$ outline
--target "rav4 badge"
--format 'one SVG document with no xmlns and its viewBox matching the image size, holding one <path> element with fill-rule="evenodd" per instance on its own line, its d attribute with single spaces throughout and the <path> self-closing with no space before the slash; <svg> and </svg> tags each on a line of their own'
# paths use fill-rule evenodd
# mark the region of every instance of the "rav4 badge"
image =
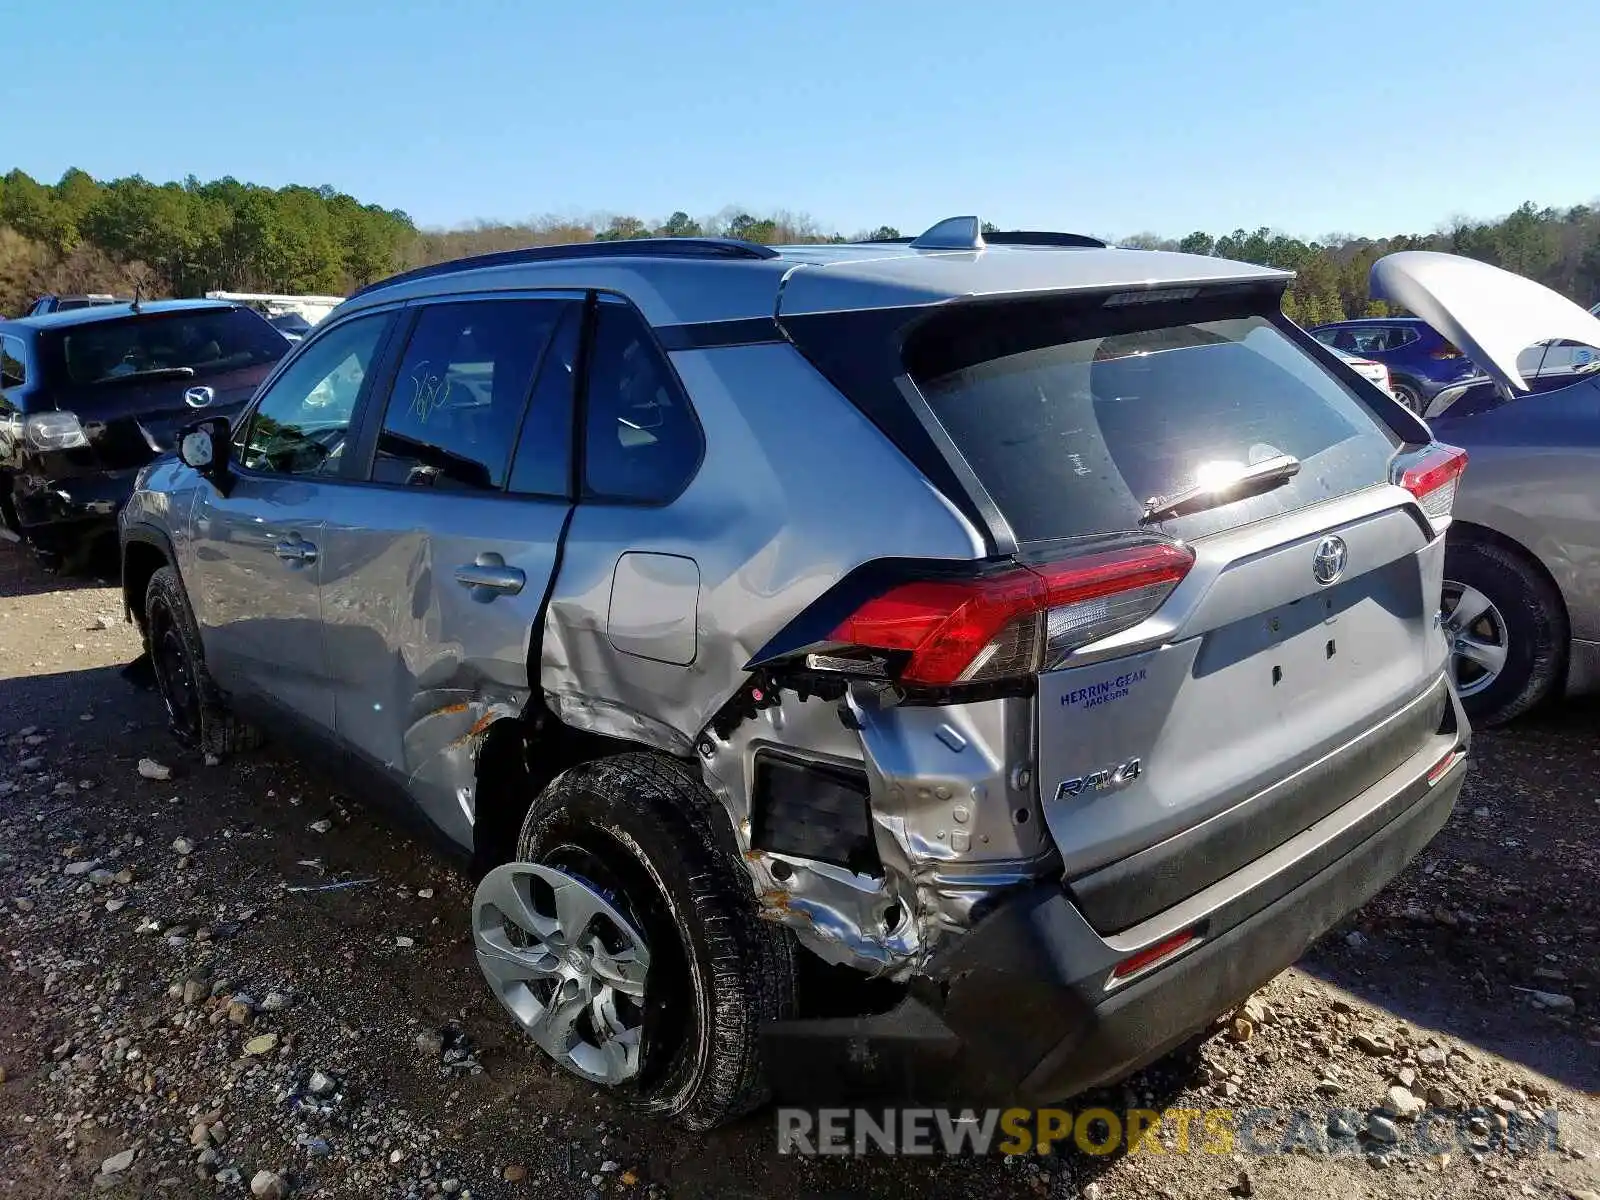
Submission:
<svg viewBox="0 0 1600 1200">
<path fill-rule="evenodd" d="M 1140 777 L 1142 769 L 1141 759 L 1134 757 L 1119 765 L 1097 770 L 1084 775 L 1062 781 L 1057 788 L 1056 797 L 1058 801 L 1088 793 L 1102 793 L 1116 791 L 1126 787 Z"/>
</svg>

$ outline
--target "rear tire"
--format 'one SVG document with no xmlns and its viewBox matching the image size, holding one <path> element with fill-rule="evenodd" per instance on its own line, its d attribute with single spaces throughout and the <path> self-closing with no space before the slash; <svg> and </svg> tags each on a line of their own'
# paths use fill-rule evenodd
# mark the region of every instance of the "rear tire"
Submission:
<svg viewBox="0 0 1600 1200">
<path fill-rule="evenodd" d="M 713 826 L 716 802 L 690 766 L 660 756 L 632 753 L 579 764 L 555 778 L 529 809 L 517 844 L 517 860 L 553 866 L 581 878 L 600 873 L 610 878 L 586 880 L 631 919 L 648 944 L 650 959 L 642 1060 L 637 1077 L 617 1087 L 613 1094 L 631 1106 L 669 1118 L 687 1130 L 707 1130 L 752 1110 L 770 1096 L 758 1048 L 762 1025 L 794 1014 L 796 983 L 793 944 L 787 930 L 758 918 L 750 880 L 728 837 Z M 571 865 L 586 860 L 597 868 L 591 873 Z"/>
<path fill-rule="evenodd" d="M 1568 624 L 1560 596 L 1542 572 L 1520 554 L 1494 543 L 1474 540 L 1449 543 L 1446 554 L 1444 610 L 1447 634 L 1452 637 L 1457 684 L 1466 713 L 1475 725 L 1490 727 L 1505 724 L 1539 704 L 1558 690 L 1564 674 L 1568 650 Z M 1504 656 L 1497 670 L 1491 668 Z"/>
<path fill-rule="evenodd" d="M 260 742 L 259 733 L 230 714 L 224 699 L 205 666 L 201 640 L 181 579 L 172 566 L 164 566 L 153 573 L 146 590 L 144 636 L 157 686 L 168 713 L 169 728 L 183 745 L 220 758 L 256 747 Z"/>
</svg>

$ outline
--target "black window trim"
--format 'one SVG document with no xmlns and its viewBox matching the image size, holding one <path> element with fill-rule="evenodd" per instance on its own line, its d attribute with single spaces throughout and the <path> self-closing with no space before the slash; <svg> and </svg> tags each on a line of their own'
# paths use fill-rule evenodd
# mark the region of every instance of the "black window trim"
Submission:
<svg viewBox="0 0 1600 1200">
<path fill-rule="evenodd" d="M 428 307 L 469 302 L 549 300 L 587 306 L 590 294 L 581 288 L 548 288 L 446 293 L 414 298 L 392 305 L 400 314 L 391 332 L 380 368 L 372 373 L 372 389 L 359 398 L 356 418 L 352 422 L 351 476 L 338 481 L 357 487 L 416 494 L 430 492 L 415 485 L 371 479 L 378 441 L 393 385 L 421 312 Z M 574 504 L 574 495 L 509 491 L 518 445 L 513 441 L 505 481 L 500 488 L 448 493 L 472 498 Z M 544 362 L 543 356 L 531 379 L 516 432 L 518 441 Z M 581 328 L 577 368 L 580 377 L 575 392 L 584 390 L 583 367 L 587 333 L 587 319 Z M 572 488 L 575 475 L 569 478 L 569 494 Z M 576 422 L 577 400 L 574 396 L 574 418 Z M 373 398 L 382 395 L 382 404 Z"/>
</svg>

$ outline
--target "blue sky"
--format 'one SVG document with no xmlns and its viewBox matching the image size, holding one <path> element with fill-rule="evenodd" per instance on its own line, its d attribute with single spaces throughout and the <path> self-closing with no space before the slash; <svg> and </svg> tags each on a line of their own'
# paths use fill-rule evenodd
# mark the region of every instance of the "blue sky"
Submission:
<svg viewBox="0 0 1600 1200">
<path fill-rule="evenodd" d="M 433 225 L 547 214 L 709 215 L 733 203 L 757 212 L 786 207 L 846 233 L 887 222 L 913 232 L 945 215 L 974 212 L 1001 225 L 1122 235 L 1270 225 L 1294 234 L 1427 232 L 1455 215 L 1498 216 L 1525 200 L 1560 206 L 1599 199 L 1600 4 L 1566 0 L 1417 0 L 1380 6 L 1301 0 L 1015 0 L 1011 3 L 762 3 L 494 0 L 282 0 L 244 4 L 166 0 L 41 0 L 7 6 L 0 98 L 7 110 L 3 162 L 50 181 L 72 165 L 103 179 L 136 173 L 153 180 L 231 175 L 251 182 L 329 184 Z"/>
</svg>

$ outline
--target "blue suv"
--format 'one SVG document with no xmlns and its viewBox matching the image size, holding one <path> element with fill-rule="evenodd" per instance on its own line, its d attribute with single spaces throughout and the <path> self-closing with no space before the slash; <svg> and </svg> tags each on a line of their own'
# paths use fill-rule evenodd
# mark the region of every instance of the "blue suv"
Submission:
<svg viewBox="0 0 1600 1200">
<path fill-rule="evenodd" d="M 1488 379 L 1473 361 L 1426 322 L 1417 318 L 1370 318 L 1329 323 L 1308 329 L 1315 339 L 1330 347 L 1382 363 L 1389 371 L 1393 396 L 1413 411 L 1425 415 L 1440 392 Z"/>
</svg>

